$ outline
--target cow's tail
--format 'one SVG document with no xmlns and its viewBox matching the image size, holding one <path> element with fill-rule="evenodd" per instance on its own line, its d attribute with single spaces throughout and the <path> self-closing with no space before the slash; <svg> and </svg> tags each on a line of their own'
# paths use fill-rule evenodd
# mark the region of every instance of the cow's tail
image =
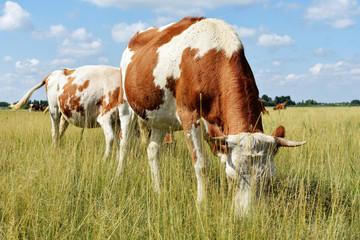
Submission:
<svg viewBox="0 0 360 240">
<path fill-rule="evenodd" d="M 14 110 L 18 110 L 22 108 L 29 102 L 30 98 L 34 91 L 35 91 L 43 86 L 46 82 L 47 77 L 42 82 L 30 89 L 22 98 L 18 103 L 14 105 L 12 104 L 9 106 Z"/>
<path fill-rule="evenodd" d="M 49 111 L 49 107 L 45 107 L 47 108 L 43 111 L 43 114 L 45 114 Z"/>
</svg>

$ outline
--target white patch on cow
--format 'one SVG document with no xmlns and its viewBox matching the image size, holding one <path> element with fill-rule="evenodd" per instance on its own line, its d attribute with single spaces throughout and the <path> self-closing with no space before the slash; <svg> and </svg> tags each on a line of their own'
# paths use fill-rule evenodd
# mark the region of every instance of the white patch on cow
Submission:
<svg viewBox="0 0 360 240">
<path fill-rule="evenodd" d="M 253 169 L 252 174 L 260 175 L 261 174 L 265 174 L 265 176 L 270 177 L 274 175 L 275 171 L 273 164 L 273 151 L 276 145 L 276 141 L 274 137 L 266 135 L 262 133 L 239 133 L 241 134 L 227 136 L 227 142 L 229 146 L 229 150 L 228 159 L 229 164 L 227 164 L 226 171 L 230 178 L 236 179 L 240 177 L 238 170 L 242 171 L 242 168 L 251 166 L 248 164 L 251 158 L 252 167 Z M 231 162 L 233 166 L 230 166 Z M 251 175 L 250 172 L 247 174 Z M 236 172 L 233 171 L 236 169 Z"/>
<path fill-rule="evenodd" d="M 197 179 L 198 188 L 197 201 L 199 204 L 203 201 L 206 196 L 206 176 L 209 166 L 208 158 L 205 149 L 203 149 L 205 144 L 202 135 L 203 137 L 201 126 L 198 122 L 195 127 L 195 125 L 194 124 L 188 134 L 188 138 L 190 138 L 193 145 L 193 150 L 197 158 L 195 166 L 194 166 Z"/>
<path fill-rule="evenodd" d="M 129 47 L 127 47 L 124 51 L 122 55 L 121 61 L 120 64 L 121 73 L 122 81 L 122 88 L 125 89 L 125 80 L 127 68 L 129 64 L 130 64 L 132 60 L 132 56 L 134 55 L 134 51 L 131 51 Z M 123 94 L 124 101 L 126 101 L 127 100 L 126 95 L 127 94 Z"/>
<path fill-rule="evenodd" d="M 244 186 L 242 189 L 238 189 L 234 197 L 235 213 L 240 216 L 244 216 L 248 213 L 250 204 L 251 202 L 251 190 L 248 186 Z"/>
<path fill-rule="evenodd" d="M 228 24 L 221 20 L 215 19 L 204 19 L 194 24 L 177 36 L 173 37 L 170 42 L 158 48 L 158 63 L 153 73 L 155 79 L 154 81 L 156 86 L 158 86 L 162 89 L 164 89 L 167 82 L 167 77 L 172 77 L 177 80 L 181 75 L 180 66 L 183 51 L 187 48 L 198 49 L 198 54 L 194 57 L 200 57 L 207 53 L 210 49 L 224 50 L 227 57 L 231 57 L 233 53 L 237 51 L 243 47 L 241 42 L 233 28 Z"/>
<path fill-rule="evenodd" d="M 160 32 L 173 25 L 174 24 L 176 23 L 174 22 L 169 24 L 168 24 L 164 26 L 158 28 L 158 32 Z"/>
<path fill-rule="evenodd" d="M 226 172 L 227 178 L 231 181 L 235 181 L 237 190 L 234 198 L 235 212 L 240 215 L 246 215 L 250 207 L 252 186 L 253 186 L 255 182 L 262 180 L 260 179 L 268 178 L 274 175 L 275 171 L 273 163 L 273 158 L 276 141 L 274 137 L 266 135 L 262 133 L 242 133 L 235 135 L 230 135 L 227 137 L 228 149 L 228 158 L 226 162 Z"/>
</svg>

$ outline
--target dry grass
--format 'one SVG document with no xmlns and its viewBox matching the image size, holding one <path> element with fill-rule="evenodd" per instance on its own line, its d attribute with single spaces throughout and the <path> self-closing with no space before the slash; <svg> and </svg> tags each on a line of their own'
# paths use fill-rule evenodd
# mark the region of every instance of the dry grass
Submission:
<svg viewBox="0 0 360 240">
<path fill-rule="evenodd" d="M 256 203 L 246 219 L 235 219 L 231 210 L 231 197 L 228 193 L 224 170 L 218 159 L 211 157 L 208 197 L 201 210 L 196 207 L 196 180 L 191 159 L 181 132 L 175 134 L 175 144 L 161 151 L 162 184 L 163 190 L 161 195 L 154 194 L 145 150 L 140 147 L 136 138 L 130 149 L 128 171 L 119 179 L 114 178 L 116 167 L 116 151 L 112 152 L 111 158 L 107 160 L 102 159 L 105 142 L 101 128 L 85 130 L 83 138 L 80 142 L 80 129 L 70 126 L 58 150 L 51 149 L 50 116 L 39 113 L 0 111 L 0 239 L 7 239 L 360 239 L 360 148 L 360 108 L 349 108 L 292 108 L 279 112 L 270 111 L 270 116 L 263 116 L 265 131 L 269 135 L 279 125 L 285 125 L 288 139 L 309 141 L 304 147 L 281 149 L 275 159 L 277 175 L 262 193 L 261 200 Z"/>
</svg>

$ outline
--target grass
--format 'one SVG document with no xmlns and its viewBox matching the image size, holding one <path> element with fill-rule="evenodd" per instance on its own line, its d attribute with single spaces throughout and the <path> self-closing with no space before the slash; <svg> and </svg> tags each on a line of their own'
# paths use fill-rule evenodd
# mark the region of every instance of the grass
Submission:
<svg viewBox="0 0 360 240">
<path fill-rule="evenodd" d="M 51 125 L 49 116 L 41 113 L 22 111 L 0 111 L 0 239 L 360 239 L 360 107 L 331 108 L 290 108 L 280 112 L 270 111 L 270 115 L 262 117 L 266 133 L 271 134 L 279 124 L 285 126 L 287 139 L 299 141 L 307 140 L 307 144 L 302 147 L 281 149 L 275 158 L 276 176 L 262 192 L 261 199 L 255 203 L 248 217 L 240 219 L 235 217 L 231 209 L 231 196 L 228 192 L 224 168 L 218 159 L 211 155 L 208 196 L 203 206 L 196 208 L 196 179 L 190 156 L 182 132 L 175 133 L 175 144 L 160 151 L 160 160 L 162 175 L 162 195 L 156 195 L 153 190 L 146 153 L 136 138 L 129 152 L 128 167 L 124 177 L 114 178 L 117 166 L 116 151 L 106 161 L 102 157 L 105 146 L 104 136 L 101 129 L 86 129 L 80 142 L 81 129 L 70 126 L 58 150 L 51 149 Z"/>
</svg>

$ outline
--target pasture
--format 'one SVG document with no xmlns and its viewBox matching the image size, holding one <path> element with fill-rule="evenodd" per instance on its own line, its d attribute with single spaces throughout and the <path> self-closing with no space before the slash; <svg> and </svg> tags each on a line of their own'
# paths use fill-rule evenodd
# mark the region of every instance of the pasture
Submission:
<svg viewBox="0 0 360 240">
<path fill-rule="evenodd" d="M 140 144 L 140 139 L 134 138 L 129 150 L 128 167 L 124 176 L 115 178 L 117 164 L 116 149 L 112 150 L 110 159 L 101 158 L 106 147 L 102 129 L 86 129 L 81 139 L 81 129 L 70 125 L 58 149 L 52 149 L 50 117 L 39 112 L 18 111 L 0 111 L 0 239 L 360 239 L 360 107 L 335 107 L 331 108 L 289 108 L 284 111 L 270 111 L 270 115 L 262 116 L 266 135 L 271 133 L 279 125 L 285 126 L 286 138 L 297 141 L 307 140 L 307 144 L 301 147 L 280 149 L 274 160 L 276 175 L 262 191 L 260 201 L 255 201 L 247 218 L 237 218 L 233 215 L 231 195 L 228 191 L 224 168 L 219 159 L 211 155 L 211 167 L 209 176 L 208 195 L 204 205 L 198 208 L 196 204 L 196 178 L 190 155 L 182 132 L 175 133 L 175 143 L 162 149 L 160 153 L 160 162 L 162 174 L 162 192 L 159 196 L 154 193 L 146 152 Z"/>
</svg>

